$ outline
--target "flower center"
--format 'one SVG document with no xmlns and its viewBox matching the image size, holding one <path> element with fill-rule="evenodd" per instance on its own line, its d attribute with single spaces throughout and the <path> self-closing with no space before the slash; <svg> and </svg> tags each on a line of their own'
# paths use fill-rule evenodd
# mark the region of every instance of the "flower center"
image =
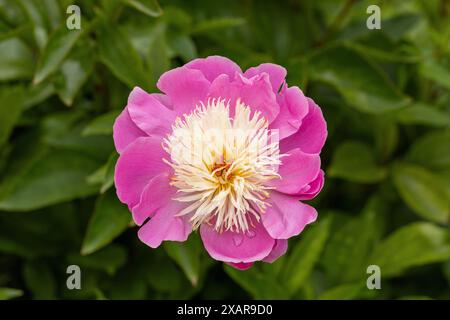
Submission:
<svg viewBox="0 0 450 320">
<path fill-rule="evenodd" d="M 203 223 L 213 224 L 218 233 L 229 229 L 234 232 L 245 232 L 259 220 L 269 204 L 265 201 L 270 197 L 268 190 L 273 188 L 268 185 L 269 180 L 281 178 L 277 173 L 280 162 L 278 131 L 269 130 L 267 120 L 257 111 L 252 114 L 251 109 L 238 100 L 235 105 L 234 116 L 230 113 L 230 105 L 222 99 L 211 99 L 206 105 L 202 103 L 190 114 L 177 119 L 172 127 L 172 133 L 163 141 L 163 147 L 170 155 L 170 160 L 164 159 L 175 171 L 170 183 L 178 189 L 178 195 L 174 200 L 187 203 L 187 207 L 178 214 L 179 216 L 191 214 L 190 220 L 195 230 Z"/>
</svg>

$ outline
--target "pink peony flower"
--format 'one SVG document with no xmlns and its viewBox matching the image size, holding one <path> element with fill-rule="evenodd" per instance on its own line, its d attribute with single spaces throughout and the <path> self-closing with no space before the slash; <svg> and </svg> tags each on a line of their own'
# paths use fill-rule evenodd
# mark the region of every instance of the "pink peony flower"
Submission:
<svg viewBox="0 0 450 320">
<path fill-rule="evenodd" d="M 185 241 L 191 232 L 198 229 L 205 248 L 210 256 L 240 269 L 247 269 L 256 261 L 273 262 L 287 251 L 287 239 L 300 233 L 306 225 L 316 220 L 317 213 L 314 208 L 300 201 L 314 198 L 321 191 L 324 181 L 324 173 L 320 168 L 320 153 L 327 136 L 326 124 L 320 108 L 297 87 L 288 87 L 285 81 L 286 71 L 283 67 L 267 63 L 249 69 L 243 73 L 238 65 L 224 57 L 213 56 L 203 59 L 197 59 L 163 74 L 156 85 L 163 93 L 149 94 L 136 86 L 130 94 L 127 105 L 114 123 L 114 142 L 120 157 L 116 165 L 115 182 L 118 198 L 128 206 L 137 225 L 141 226 L 138 233 L 139 239 L 154 249 L 164 241 Z"/>
</svg>

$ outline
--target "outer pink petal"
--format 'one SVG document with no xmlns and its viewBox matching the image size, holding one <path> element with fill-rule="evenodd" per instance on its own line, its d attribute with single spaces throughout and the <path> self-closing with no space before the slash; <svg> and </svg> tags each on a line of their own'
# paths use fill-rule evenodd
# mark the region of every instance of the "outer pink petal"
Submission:
<svg viewBox="0 0 450 320">
<path fill-rule="evenodd" d="M 131 208 L 139 202 L 141 194 L 143 190 L 153 177 L 169 170 L 171 168 L 162 161 L 162 157 L 167 156 L 166 152 L 162 149 L 160 138 L 152 137 L 142 137 L 137 139 L 125 149 L 117 161 L 115 171 L 115 184 L 118 196 L 120 200 Z"/>
<path fill-rule="evenodd" d="M 168 95 L 173 105 L 174 110 L 177 115 L 188 114 L 193 110 L 200 101 L 204 101 L 208 92 L 210 86 L 210 82 L 205 77 L 201 71 L 188 68 L 184 66 L 173 69 L 164 73 L 157 82 L 157 86 L 160 90 Z"/>
<path fill-rule="evenodd" d="M 128 111 L 128 107 L 125 107 L 121 114 L 117 117 L 113 126 L 113 137 L 115 146 L 118 153 L 122 153 L 127 146 L 138 138 L 147 136 L 147 134 L 138 128 L 131 118 Z"/>
<path fill-rule="evenodd" d="M 128 107 L 129 114 L 134 123 L 143 131 L 150 135 L 164 136 L 170 132 L 172 123 L 174 122 L 176 116 L 174 112 L 166 107 L 153 96 L 147 93 L 139 87 L 135 87 L 129 95 L 127 109 Z"/>
<path fill-rule="evenodd" d="M 303 118 L 308 114 L 308 101 L 301 91 L 298 87 L 288 87 L 282 94 L 278 96 L 277 100 L 280 106 L 280 112 L 277 118 L 271 123 L 270 128 L 279 130 L 279 139 L 283 139 L 297 132 L 301 125 Z"/>
<path fill-rule="evenodd" d="M 167 171 L 152 178 L 143 191 L 140 198 L 140 202 L 132 208 L 134 222 L 138 225 L 141 225 L 148 217 L 153 217 L 156 211 L 160 208 L 164 206 L 169 202 L 172 201 L 171 198 L 176 191 L 170 184 L 170 175 Z"/>
<path fill-rule="evenodd" d="M 314 180 L 317 176 L 320 170 L 321 160 L 319 154 L 309 154 L 302 152 L 299 148 L 288 151 L 288 156 L 282 158 L 282 163 L 279 169 L 278 173 L 281 177 L 281 179 L 275 179 L 270 182 L 270 186 L 276 187 L 276 191 L 288 194 L 296 194 L 304 187 Z"/>
<path fill-rule="evenodd" d="M 261 260 L 267 256 L 271 251 L 275 242 L 275 241 L 267 232 L 264 228 L 261 223 L 255 223 L 255 228 L 251 229 L 250 234 L 245 234 L 226 231 L 219 233 L 213 227 L 205 223 L 201 225 L 200 230 L 201 237 L 206 250 L 215 259 L 221 261 L 235 263 L 247 263 Z"/>
<path fill-rule="evenodd" d="M 253 266 L 253 262 L 247 263 L 233 263 L 227 262 L 225 263 L 237 269 L 242 270 L 246 270 L 252 267 Z"/>
<path fill-rule="evenodd" d="M 270 193 L 270 201 L 271 205 L 261 217 L 263 224 L 270 236 L 276 239 L 287 239 L 300 233 L 306 225 L 316 220 L 317 216 L 316 210 L 312 207 L 298 201 L 298 197 L 289 196 L 275 191 Z"/>
<path fill-rule="evenodd" d="M 327 126 L 321 110 L 312 99 L 308 98 L 309 111 L 303 120 L 299 130 L 294 134 L 280 141 L 280 151 L 283 153 L 294 148 L 298 148 L 307 153 L 319 153 L 324 145 L 327 135 Z"/>
<path fill-rule="evenodd" d="M 225 74 L 231 77 L 234 77 L 235 73 L 242 73 L 241 69 L 236 63 L 229 59 L 225 57 L 219 56 L 210 56 L 206 58 L 202 58 L 193 60 L 185 65 L 187 67 L 191 69 L 196 69 L 201 71 L 208 81 L 209 80 L 211 82 L 217 78 L 220 74 Z"/>
<path fill-rule="evenodd" d="M 318 175 L 315 180 L 310 183 L 304 190 L 300 190 L 297 195 L 300 200 L 310 200 L 314 198 L 322 189 L 324 185 L 324 176 L 325 174 L 323 170 L 320 170 L 319 174 Z"/>
<path fill-rule="evenodd" d="M 177 201 L 169 201 L 166 206 L 160 208 L 155 215 L 143 226 L 139 229 L 138 234 L 139 239 L 150 247 L 157 248 L 164 240 L 177 241 L 186 241 L 192 229 L 192 228 L 186 216 L 178 217 L 175 215 L 180 212 L 186 205 Z"/>
<path fill-rule="evenodd" d="M 159 93 L 152 93 L 151 96 L 155 98 L 157 100 L 167 108 L 171 110 L 173 110 L 173 105 L 171 100 L 167 95 Z"/>
<path fill-rule="evenodd" d="M 232 81 L 228 75 L 222 74 L 216 78 L 211 85 L 209 92 L 208 97 L 229 99 L 231 107 L 234 108 L 237 100 L 239 99 L 253 110 L 258 111 L 271 123 L 279 113 L 279 108 L 276 97 L 271 88 L 268 73 L 264 73 L 249 79 L 246 78 L 242 75 L 238 73 Z M 234 116 L 233 111 L 231 116 Z"/>
<path fill-rule="evenodd" d="M 282 84 L 284 83 L 287 72 L 285 68 L 279 65 L 270 63 L 263 63 L 256 67 L 252 67 L 247 70 L 244 74 L 247 78 L 250 78 L 261 73 L 265 73 L 269 74 L 271 85 L 274 93 L 278 93 L 278 91 Z"/>
<path fill-rule="evenodd" d="M 277 239 L 273 248 L 269 255 L 262 260 L 265 262 L 272 263 L 285 254 L 287 250 L 288 246 L 288 241 L 284 239 Z"/>
</svg>

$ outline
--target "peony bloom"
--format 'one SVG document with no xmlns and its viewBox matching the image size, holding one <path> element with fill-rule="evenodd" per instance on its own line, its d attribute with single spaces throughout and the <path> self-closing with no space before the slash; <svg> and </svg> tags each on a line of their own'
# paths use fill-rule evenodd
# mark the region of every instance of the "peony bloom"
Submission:
<svg viewBox="0 0 450 320">
<path fill-rule="evenodd" d="M 273 262 L 287 251 L 287 239 L 298 234 L 317 217 L 316 209 L 300 201 L 314 198 L 320 191 L 324 183 L 324 173 L 320 168 L 320 153 L 327 136 L 326 124 L 320 108 L 297 87 L 288 87 L 285 81 L 286 69 L 274 64 L 262 64 L 242 72 L 239 66 L 229 59 L 217 55 L 202 59 L 197 59 L 163 74 L 156 85 L 163 92 L 150 94 L 136 87 L 129 96 L 127 105 L 114 123 L 114 142 L 120 157 L 116 165 L 115 182 L 118 198 L 128 206 L 139 229 L 138 235 L 141 241 L 156 249 L 164 240 L 185 241 L 191 232 L 198 229 L 205 248 L 210 256 L 240 269 L 246 269 L 256 261 Z"/>
</svg>

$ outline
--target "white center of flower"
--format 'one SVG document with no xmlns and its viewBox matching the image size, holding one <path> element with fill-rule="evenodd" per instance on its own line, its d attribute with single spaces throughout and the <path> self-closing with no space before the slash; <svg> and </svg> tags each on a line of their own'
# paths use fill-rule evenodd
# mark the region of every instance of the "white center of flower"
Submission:
<svg viewBox="0 0 450 320">
<path fill-rule="evenodd" d="M 229 230 L 236 232 L 245 232 L 258 221 L 268 206 L 267 199 L 269 195 L 268 189 L 272 189 L 268 184 L 269 180 L 281 178 L 277 173 L 280 163 L 278 132 L 268 129 L 268 121 L 258 112 L 252 113 L 251 109 L 238 100 L 236 104 L 234 117 L 228 103 L 221 99 L 213 99 L 208 101 L 207 105 L 201 104 L 190 114 L 176 120 L 172 127 L 173 131 L 164 141 L 163 147 L 170 155 L 170 160 L 163 159 L 175 170 L 171 183 L 179 190 L 175 200 L 187 203 L 187 207 L 177 215 L 191 215 L 190 220 L 194 229 L 205 223 L 213 224 L 218 232 Z"/>
</svg>

